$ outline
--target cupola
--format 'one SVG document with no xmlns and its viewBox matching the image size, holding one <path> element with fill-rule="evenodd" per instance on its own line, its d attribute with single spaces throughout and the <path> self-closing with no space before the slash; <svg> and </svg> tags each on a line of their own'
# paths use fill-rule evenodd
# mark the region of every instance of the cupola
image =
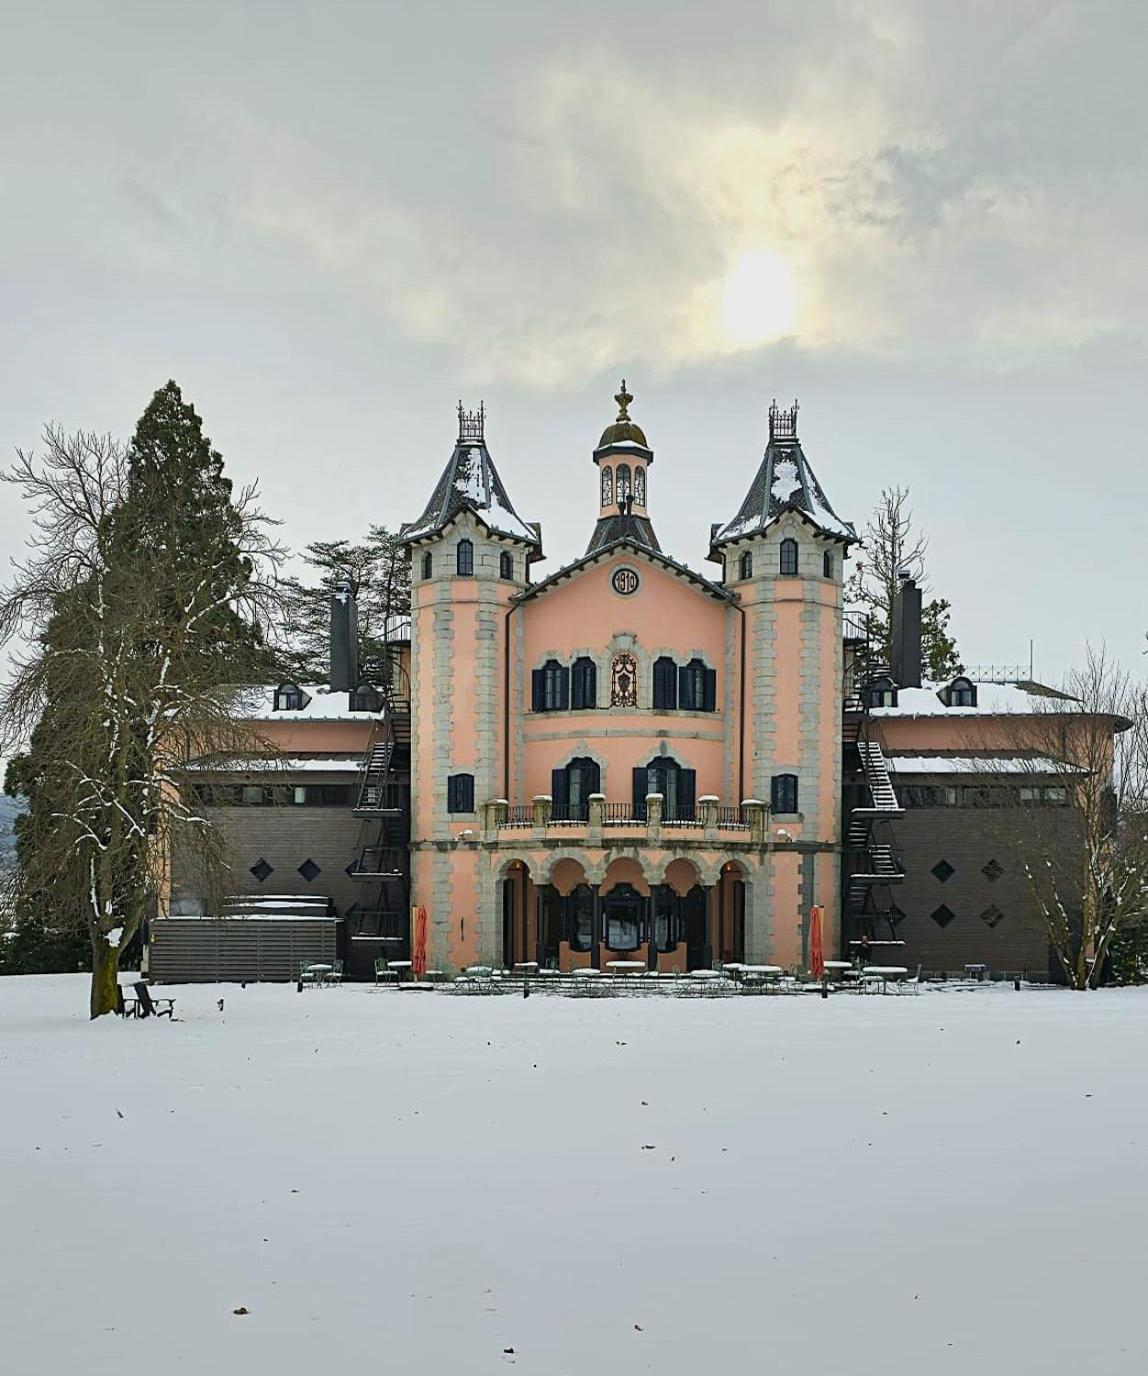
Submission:
<svg viewBox="0 0 1148 1376">
<path fill-rule="evenodd" d="M 614 396 L 619 408 L 616 420 L 606 427 L 593 454 L 593 460 L 598 469 L 599 516 L 586 553 L 591 554 L 624 538 L 660 553 L 660 547 L 648 517 L 648 469 L 654 457 L 643 430 L 629 415 L 629 406 L 634 399 L 623 378 L 620 391 Z"/>
</svg>

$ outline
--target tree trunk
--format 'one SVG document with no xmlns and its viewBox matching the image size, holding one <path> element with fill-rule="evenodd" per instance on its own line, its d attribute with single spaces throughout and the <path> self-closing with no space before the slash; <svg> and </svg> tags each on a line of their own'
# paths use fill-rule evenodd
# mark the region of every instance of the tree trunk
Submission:
<svg viewBox="0 0 1148 1376">
<path fill-rule="evenodd" d="M 90 1003 L 90 1018 L 94 1019 L 105 1014 L 120 1012 L 122 997 L 118 981 L 118 966 L 119 952 L 118 947 L 109 946 L 103 934 L 92 934 L 92 973 Z"/>
</svg>

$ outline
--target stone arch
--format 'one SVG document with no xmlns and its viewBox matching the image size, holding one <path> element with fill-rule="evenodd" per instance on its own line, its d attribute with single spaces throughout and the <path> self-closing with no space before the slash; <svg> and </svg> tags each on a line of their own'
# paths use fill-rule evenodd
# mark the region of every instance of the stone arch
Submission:
<svg viewBox="0 0 1148 1376">
<path fill-rule="evenodd" d="M 525 869 L 528 876 L 532 881 L 537 881 L 539 868 L 538 864 L 529 857 L 524 855 L 508 855 L 498 860 L 495 867 L 495 878 L 497 882 L 501 882 L 517 871 L 519 866 Z"/>
<path fill-rule="evenodd" d="M 696 885 L 709 886 L 709 881 L 695 862 L 685 857 L 676 857 L 666 864 L 661 882 L 671 888 L 678 897 L 683 897 Z"/>
<path fill-rule="evenodd" d="M 600 893 L 604 895 L 618 884 L 630 884 L 646 898 L 650 895 L 650 882 L 641 860 L 632 856 L 615 856 L 607 861 L 604 874 L 599 882 Z"/>
<path fill-rule="evenodd" d="M 590 882 L 584 865 L 580 857 L 569 855 L 555 857 L 549 867 L 547 882 L 551 885 L 564 897 L 571 893 L 578 885 Z"/>
</svg>

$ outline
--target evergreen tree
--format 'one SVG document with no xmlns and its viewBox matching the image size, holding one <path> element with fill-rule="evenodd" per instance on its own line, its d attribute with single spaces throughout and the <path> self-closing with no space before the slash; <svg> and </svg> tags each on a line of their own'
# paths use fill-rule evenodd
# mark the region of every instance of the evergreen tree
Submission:
<svg viewBox="0 0 1148 1376">
<path fill-rule="evenodd" d="M 285 624 L 282 636 L 286 644 L 285 656 L 293 681 L 316 684 L 328 682 L 330 673 L 329 638 L 330 597 L 341 582 L 348 582 L 357 601 L 361 673 L 364 681 L 381 681 L 385 674 L 386 642 L 395 625 L 410 615 L 409 559 L 397 536 L 381 525 L 372 525 L 365 541 L 356 545 L 344 540 L 308 544 L 303 557 L 317 577 L 284 579 Z"/>
<path fill-rule="evenodd" d="M 161 898 L 174 835 L 194 836 L 206 860 L 219 857 L 219 837 L 181 791 L 186 761 L 208 750 L 241 751 L 257 744 L 232 713 L 236 688 L 272 678 L 278 666 L 260 631 L 271 610 L 272 593 L 264 572 L 278 560 L 250 488 L 235 494 L 194 410 L 171 382 L 155 394 L 126 453 L 111 440 L 47 430 L 44 461 L 22 454 L 6 481 L 20 487 L 37 520 L 31 555 L 0 602 L 0 640 L 19 633 L 33 645 L 0 702 L 0 726 L 9 740 L 22 735 L 31 741 L 13 782 L 30 804 L 18 847 L 17 912 L 54 932 L 70 917 L 87 931 L 92 965 L 91 1016 L 117 1008 L 119 960 Z"/>
<path fill-rule="evenodd" d="M 928 547 L 927 537 L 915 529 L 907 488 L 885 489 L 862 533 L 861 546 L 845 592 L 851 604 L 865 608 L 869 615 L 870 639 L 879 660 L 889 665 L 892 659 L 892 607 L 902 571 L 906 571 L 924 591 L 928 591 L 925 563 Z M 933 682 L 947 682 L 963 671 L 956 642 L 949 628 L 951 603 L 935 597 L 922 605 L 922 650 L 925 676 Z"/>
</svg>

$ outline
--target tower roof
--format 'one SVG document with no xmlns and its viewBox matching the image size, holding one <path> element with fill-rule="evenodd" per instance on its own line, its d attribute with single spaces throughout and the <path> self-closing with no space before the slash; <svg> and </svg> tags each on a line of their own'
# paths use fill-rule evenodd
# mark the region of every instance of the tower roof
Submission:
<svg viewBox="0 0 1148 1376">
<path fill-rule="evenodd" d="M 615 422 L 605 427 L 595 452 L 612 448 L 637 448 L 648 451 L 651 462 L 652 458 L 644 431 L 629 417 L 628 406 L 634 399 L 627 389 L 623 378 L 620 391 L 613 397 L 619 406 L 619 412 Z"/>
<path fill-rule="evenodd" d="M 661 548 L 649 518 L 630 513 L 618 514 L 600 518 L 597 522 L 586 552 L 588 556 L 621 541 L 626 541 L 645 548 L 660 554 Z"/>
<path fill-rule="evenodd" d="M 797 402 L 788 410 L 781 410 L 774 399 L 769 410 L 769 441 L 760 466 L 737 515 L 728 523 L 715 526 L 711 538 L 711 557 L 718 557 L 716 551 L 727 542 L 763 532 L 787 510 L 794 510 L 822 533 L 848 543 L 857 541 L 855 527 L 837 516 L 803 452 L 797 433 Z"/>
<path fill-rule="evenodd" d="M 399 532 L 400 539 L 409 543 L 438 534 L 461 512 L 469 511 L 492 532 L 526 543 L 541 557 L 540 527 L 521 519 L 515 511 L 485 444 L 484 433 L 485 410 L 482 404 L 476 412 L 465 411 L 460 400 L 458 407 L 459 430 L 455 448 L 422 514 L 416 521 L 403 525 Z"/>
</svg>

